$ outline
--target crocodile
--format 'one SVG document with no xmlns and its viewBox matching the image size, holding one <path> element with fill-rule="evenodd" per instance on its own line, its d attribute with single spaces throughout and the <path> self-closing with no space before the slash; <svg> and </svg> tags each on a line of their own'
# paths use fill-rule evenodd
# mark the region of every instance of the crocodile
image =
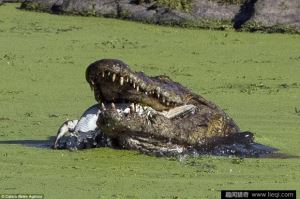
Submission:
<svg viewBox="0 0 300 199">
<path fill-rule="evenodd" d="M 164 155 L 180 154 L 189 152 L 194 153 L 207 153 L 213 152 L 219 155 L 228 154 L 251 156 L 273 152 L 274 148 L 261 145 L 254 142 L 254 134 L 250 132 L 242 132 L 233 119 L 219 107 L 214 103 L 191 91 L 179 83 L 173 81 L 167 76 L 163 75 L 150 77 L 141 72 L 135 72 L 126 64 L 120 60 L 112 59 L 102 59 L 91 64 L 87 67 L 86 74 L 86 79 L 94 93 L 100 111 L 96 123 L 99 130 L 109 139 L 114 140 L 115 146 L 127 149 L 135 149 L 147 154 Z"/>
<path fill-rule="evenodd" d="M 98 127 L 96 123 L 101 112 L 99 108 L 98 103 L 90 107 L 86 110 L 84 112 L 78 121 L 77 119 L 73 120 L 66 120 L 60 127 L 57 133 L 56 138 L 52 147 L 55 149 L 66 149 L 73 150 L 82 149 L 93 148 L 97 147 L 112 146 L 110 138 L 104 135 Z M 70 135 L 64 140 L 61 139 L 68 134 Z"/>
</svg>

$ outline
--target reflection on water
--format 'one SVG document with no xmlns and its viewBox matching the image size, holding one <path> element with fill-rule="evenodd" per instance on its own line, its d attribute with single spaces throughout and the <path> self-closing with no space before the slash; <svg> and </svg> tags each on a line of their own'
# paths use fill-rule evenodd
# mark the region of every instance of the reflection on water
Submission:
<svg viewBox="0 0 300 199">
<path fill-rule="evenodd" d="M 207 150 L 201 149 L 203 150 L 197 150 L 193 148 L 189 148 L 181 153 L 174 152 L 174 150 L 170 151 L 165 150 L 163 151 L 157 151 L 147 155 L 152 155 L 160 157 L 178 157 L 179 160 L 185 159 L 187 157 L 197 157 L 205 155 L 220 156 L 229 156 L 229 157 L 233 156 L 245 158 L 274 158 L 279 159 L 296 158 L 300 158 L 297 156 L 292 156 L 287 154 L 279 153 L 278 149 L 257 143 L 243 144 L 239 144 L 233 143 L 235 144 L 226 144 L 215 146 L 214 148 Z M 12 140 L 0 141 L 0 144 L 13 145 L 23 145 L 29 147 L 42 148 L 51 150 L 52 148 L 55 137 L 50 137 L 45 140 Z M 61 146 L 67 146 L 65 142 L 70 142 L 72 137 L 66 136 L 62 141 Z M 103 139 L 99 139 L 99 137 L 93 137 L 96 139 L 86 139 L 85 142 L 88 141 L 93 143 L 103 141 Z M 95 145 L 90 148 L 97 148 L 105 146 L 105 147 L 109 146 L 102 143 L 102 144 Z M 59 148 L 64 150 L 64 147 Z M 88 143 L 84 143 L 88 145 Z M 91 138 L 90 136 L 87 137 Z"/>
</svg>

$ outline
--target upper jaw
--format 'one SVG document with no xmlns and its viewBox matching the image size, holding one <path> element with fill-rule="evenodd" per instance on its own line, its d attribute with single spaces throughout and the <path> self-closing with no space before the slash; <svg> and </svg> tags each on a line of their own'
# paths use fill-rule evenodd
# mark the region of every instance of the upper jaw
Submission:
<svg viewBox="0 0 300 199">
<path fill-rule="evenodd" d="M 139 103 L 150 106 L 156 109 L 161 110 L 168 110 L 175 107 L 183 104 L 181 96 L 169 89 L 170 86 L 160 80 L 160 77 L 149 78 L 141 72 L 137 73 L 130 70 L 128 66 L 122 62 L 117 60 L 100 60 L 90 65 L 87 70 L 86 74 L 86 78 L 90 85 L 93 90 L 94 88 L 95 96 L 97 101 L 114 102 L 123 102 L 121 101 Z"/>
</svg>

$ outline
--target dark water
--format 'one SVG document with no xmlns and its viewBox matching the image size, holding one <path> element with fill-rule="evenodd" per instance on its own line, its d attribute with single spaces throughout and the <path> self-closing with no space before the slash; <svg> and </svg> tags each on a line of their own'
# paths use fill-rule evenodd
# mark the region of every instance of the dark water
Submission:
<svg viewBox="0 0 300 199">
<path fill-rule="evenodd" d="M 232 144 L 224 144 L 216 146 L 208 150 L 197 150 L 193 148 L 189 148 L 181 153 L 177 153 L 173 151 L 156 151 L 147 155 L 153 155 L 159 157 L 177 157 L 180 159 L 187 157 L 197 157 L 205 155 L 234 157 L 251 158 L 275 158 L 279 159 L 294 158 L 300 158 L 297 156 L 293 156 L 286 154 L 280 153 L 278 149 L 257 143 L 241 144 L 234 143 Z M 121 148 L 117 146 L 114 146 L 111 140 L 99 132 L 91 132 L 72 136 L 66 136 L 60 140 L 58 149 L 79 150 L 83 150 L 94 148 L 104 147 Z M 48 140 L 12 140 L 0 141 L 0 144 L 4 144 L 23 145 L 28 147 L 32 147 L 48 149 L 52 149 L 53 143 L 56 137 L 49 137 Z"/>
<path fill-rule="evenodd" d="M 172 156 L 180 158 L 186 156 L 190 157 L 194 157 L 206 155 L 219 156 L 233 156 L 247 158 L 289 158 L 293 157 L 285 154 L 278 153 L 279 150 L 273 147 L 266 146 L 258 143 L 252 142 L 253 143 L 240 144 L 236 143 L 230 144 L 224 144 L 216 146 L 207 150 L 199 150 L 192 148 L 187 149 L 181 153 L 177 153 L 173 151 L 156 151 L 151 153 L 147 153 L 148 155 L 152 155 L 160 157 L 172 157 Z M 113 144 L 111 140 L 99 132 L 91 132 L 87 134 L 80 134 L 76 137 L 66 137 L 61 141 L 60 145 L 60 149 L 67 149 L 71 150 L 76 149 L 81 149 L 101 147 L 109 147 L 121 149 L 122 147 Z"/>
</svg>

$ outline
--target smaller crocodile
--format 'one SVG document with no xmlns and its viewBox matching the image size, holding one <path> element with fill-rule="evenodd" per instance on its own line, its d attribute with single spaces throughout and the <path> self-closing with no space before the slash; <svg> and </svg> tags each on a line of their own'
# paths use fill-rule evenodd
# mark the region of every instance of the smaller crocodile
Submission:
<svg viewBox="0 0 300 199">
<path fill-rule="evenodd" d="M 59 129 L 53 146 L 54 149 L 60 149 L 64 148 L 72 150 L 91 148 L 103 146 L 111 146 L 111 140 L 101 132 L 96 123 L 98 119 L 101 112 L 97 103 L 87 109 L 82 115 L 79 120 L 68 120 L 63 123 Z M 70 136 L 66 139 L 62 141 L 61 140 L 66 134 L 70 133 Z"/>
</svg>

